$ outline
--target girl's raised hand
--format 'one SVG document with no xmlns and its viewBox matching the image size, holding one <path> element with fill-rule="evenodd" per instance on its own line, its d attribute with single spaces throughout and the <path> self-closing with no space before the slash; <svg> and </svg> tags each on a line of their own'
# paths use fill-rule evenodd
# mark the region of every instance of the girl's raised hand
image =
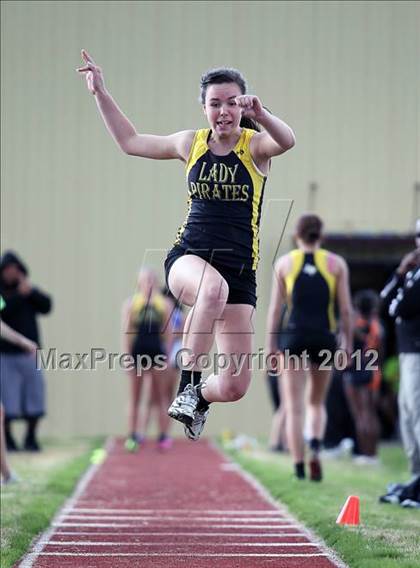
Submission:
<svg viewBox="0 0 420 568">
<path fill-rule="evenodd" d="M 83 67 L 77 69 L 78 72 L 85 74 L 86 78 L 87 86 L 90 92 L 94 95 L 99 91 L 104 91 L 104 83 L 103 76 L 101 68 L 97 66 L 93 60 L 86 51 L 87 50 L 82 49 L 81 54 L 85 64 Z"/>
<path fill-rule="evenodd" d="M 254 119 L 258 121 L 265 112 L 261 102 L 257 96 L 249 95 L 242 95 L 235 98 L 236 103 L 242 110 L 243 116 Z"/>
</svg>

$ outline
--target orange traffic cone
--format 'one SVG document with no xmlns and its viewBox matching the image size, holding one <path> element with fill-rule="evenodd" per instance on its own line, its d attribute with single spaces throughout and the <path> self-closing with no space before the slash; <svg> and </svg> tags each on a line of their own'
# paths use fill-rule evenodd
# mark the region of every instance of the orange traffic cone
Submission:
<svg viewBox="0 0 420 568">
<path fill-rule="evenodd" d="M 360 513 L 359 509 L 360 501 L 359 497 L 355 496 L 349 496 L 346 501 L 344 505 L 337 518 L 336 523 L 343 525 L 359 525 L 360 521 Z"/>
</svg>

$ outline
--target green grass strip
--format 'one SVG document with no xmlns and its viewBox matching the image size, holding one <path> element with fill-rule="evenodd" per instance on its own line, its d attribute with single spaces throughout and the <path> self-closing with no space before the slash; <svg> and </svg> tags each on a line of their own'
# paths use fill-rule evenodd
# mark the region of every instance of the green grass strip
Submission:
<svg viewBox="0 0 420 568">
<path fill-rule="evenodd" d="M 226 453 L 260 481 L 274 498 L 285 504 L 293 515 L 317 534 L 335 551 L 350 568 L 420 568 L 420 510 L 404 509 L 396 505 L 378 503 L 378 496 L 386 492 L 386 485 L 391 482 L 402 482 L 408 480 L 407 461 L 400 447 L 383 447 L 380 452 L 381 466 L 362 466 L 353 464 L 350 458 L 324 461 L 325 478 L 322 483 L 295 480 L 291 475 L 292 465 L 290 457 L 283 454 L 274 454 L 261 449 L 234 450 L 225 448 Z M 343 527 L 335 524 L 336 518 L 348 495 L 359 495 L 361 504 L 361 523 L 359 527 Z"/>
<path fill-rule="evenodd" d="M 49 525 L 52 518 L 72 492 L 78 480 L 90 464 L 93 449 L 103 444 L 103 438 L 60 441 L 50 441 L 45 443 L 43 452 L 38 454 L 20 453 L 9 455 L 9 461 L 13 470 L 17 473 L 20 479 L 18 483 L 8 485 L 1 487 L 1 568 L 9 568 L 27 552 L 34 538 L 42 533 Z"/>
</svg>

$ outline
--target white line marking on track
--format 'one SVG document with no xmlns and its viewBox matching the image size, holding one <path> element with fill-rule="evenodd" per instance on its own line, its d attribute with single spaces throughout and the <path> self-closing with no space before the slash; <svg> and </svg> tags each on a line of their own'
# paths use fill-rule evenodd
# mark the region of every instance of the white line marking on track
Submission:
<svg viewBox="0 0 420 568">
<path fill-rule="evenodd" d="M 119 516 L 111 515 L 103 515 L 99 516 L 95 515 L 88 515 L 66 514 L 61 516 L 69 520 L 125 520 L 160 521 L 174 521 L 178 522 L 182 519 L 180 517 L 166 516 L 120 515 Z M 216 521 L 242 523 L 272 523 L 287 522 L 286 518 L 279 515 L 278 518 L 272 518 L 266 519 L 247 517 L 236 518 L 230 517 L 205 517 L 201 516 L 193 517 L 189 517 L 188 520 L 195 523 L 201 521 L 214 523 Z"/>
<path fill-rule="evenodd" d="M 144 526 L 156 526 L 156 523 L 150 523 L 146 522 L 142 524 L 140 523 L 135 524 L 123 523 L 83 523 L 61 522 L 56 522 L 52 525 L 59 528 L 60 526 L 67 527 L 101 527 L 124 528 L 132 528 Z M 245 525 L 231 524 L 214 524 L 215 528 L 247 528 L 245 529 L 254 528 L 279 528 L 277 529 L 286 528 L 300 528 L 300 526 L 291 524 L 281 524 L 259 525 L 255 525 L 249 524 Z M 205 524 L 204 527 L 209 528 Z"/>
<path fill-rule="evenodd" d="M 134 536 L 175 536 L 204 537 L 217 537 L 224 536 L 222 537 L 249 538 L 276 537 L 280 538 L 291 537 L 300 537 L 307 538 L 302 532 L 276 533 L 271 532 L 267 533 L 230 533 L 224 532 L 220 533 L 204 532 L 153 532 L 141 531 L 133 532 L 123 531 L 125 532 L 117 531 L 116 532 L 110 531 L 62 531 L 60 530 L 55 532 L 54 536 L 59 536 L 63 535 L 68 536 L 74 535 L 75 536 Z"/>
<path fill-rule="evenodd" d="M 96 513 L 101 514 L 105 513 L 126 514 L 144 514 L 148 515 L 169 514 L 176 514 L 183 518 L 187 515 L 191 514 L 216 515 L 228 515 L 239 516 L 243 515 L 248 516 L 271 515 L 278 516 L 280 512 L 278 508 L 268 510 L 229 510 L 183 509 L 154 509 L 130 509 L 96 508 L 71 507 L 73 508 L 63 508 L 64 513 L 70 512 L 81 513 Z"/>
<path fill-rule="evenodd" d="M 183 542 L 167 542 L 163 543 L 159 542 L 143 542 L 139 543 L 127 542 L 107 542 L 85 541 L 45 541 L 44 544 L 54 546 L 126 546 L 130 547 L 143 546 L 157 546 L 162 547 L 162 543 L 165 547 L 170 546 L 197 546 L 197 543 Z M 232 547 L 236 546 L 249 547 L 294 547 L 317 547 L 317 545 L 310 543 L 281 543 L 277 542 L 273 543 L 245 543 L 207 543 L 202 546 L 225 547 Z"/>
<path fill-rule="evenodd" d="M 199 557 L 263 557 L 290 558 L 295 557 L 299 558 L 322 557 L 326 557 L 329 555 L 325 553 L 311 553 L 307 554 L 299 553 L 218 553 L 194 553 L 190 554 L 184 553 L 110 553 L 78 553 L 43 552 L 39 553 L 31 553 L 27 556 L 34 556 L 33 561 L 38 556 L 78 557 L 100 557 L 104 558 L 111 557 L 190 557 L 194 558 Z"/>
</svg>

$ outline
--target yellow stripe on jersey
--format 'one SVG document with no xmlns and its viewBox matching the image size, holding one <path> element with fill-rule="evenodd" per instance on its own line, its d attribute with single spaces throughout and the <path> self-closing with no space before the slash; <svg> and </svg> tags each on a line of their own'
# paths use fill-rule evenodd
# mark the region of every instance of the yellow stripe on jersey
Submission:
<svg viewBox="0 0 420 568">
<path fill-rule="evenodd" d="M 186 175 L 188 181 L 188 175 L 191 169 L 194 165 L 208 150 L 207 140 L 210 130 L 211 129 L 201 129 L 196 131 L 191 147 L 190 152 L 186 166 Z"/>
<path fill-rule="evenodd" d="M 186 166 L 186 176 L 188 182 L 188 176 L 191 169 L 200 157 L 204 155 L 208 151 L 207 139 L 210 129 L 201 129 L 196 131 L 194 136 Z M 187 201 L 187 213 L 184 221 L 179 229 L 175 240 L 174 245 L 178 245 L 181 241 L 181 239 L 187 225 L 192 206 L 192 200 L 190 196 Z"/>
<path fill-rule="evenodd" d="M 134 293 L 131 304 L 131 312 L 133 316 L 138 315 L 141 311 L 147 304 L 147 300 L 145 296 L 141 293 Z M 152 299 L 149 305 L 153 307 L 163 316 L 165 313 L 166 304 L 165 303 L 165 299 L 160 294 L 156 294 Z"/>
<path fill-rule="evenodd" d="M 329 317 L 330 331 L 335 333 L 337 326 L 334 311 L 335 300 L 336 292 L 336 276 L 329 271 L 328 266 L 328 252 L 324 249 L 318 249 L 314 254 L 314 262 L 316 267 L 327 283 L 329 290 L 328 319 Z"/>
<path fill-rule="evenodd" d="M 256 270 L 259 258 L 259 233 L 258 216 L 259 216 L 264 185 L 266 178 L 262 173 L 258 171 L 253 161 L 250 149 L 250 143 L 251 139 L 257 132 L 253 130 L 244 128 L 239 141 L 235 148 L 235 152 L 246 168 L 251 178 L 253 185 L 253 191 L 252 214 L 251 222 L 252 236 L 252 258 L 253 262 L 252 269 Z"/>
<path fill-rule="evenodd" d="M 285 280 L 287 296 L 288 303 L 290 308 L 292 294 L 294 285 L 297 278 L 302 269 L 304 258 L 304 252 L 298 249 L 294 249 L 289 254 L 292 264 L 291 271 L 286 275 Z"/>
<path fill-rule="evenodd" d="M 180 227 L 177 233 L 177 235 L 174 244 L 177 245 L 181 242 L 182 235 L 185 230 L 191 210 L 192 206 L 192 199 L 189 197 L 187 201 L 187 213 L 185 219 L 183 223 Z"/>
</svg>

